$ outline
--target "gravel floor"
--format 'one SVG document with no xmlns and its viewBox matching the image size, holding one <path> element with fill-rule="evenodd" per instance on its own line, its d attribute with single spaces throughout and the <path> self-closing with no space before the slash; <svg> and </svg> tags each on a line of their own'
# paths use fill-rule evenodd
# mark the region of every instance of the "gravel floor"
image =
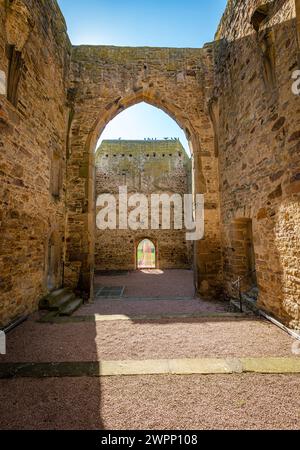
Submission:
<svg viewBox="0 0 300 450">
<path fill-rule="evenodd" d="M 228 312 L 228 303 L 223 302 L 207 301 L 196 299 L 172 300 L 129 300 L 125 299 L 121 300 L 112 299 L 108 300 L 98 299 L 94 304 L 82 306 L 75 314 L 76 316 L 81 315 L 102 314 L 100 315 L 111 314 L 124 314 L 129 316 L 136 315 L 144 315 L 148 314 L 152 315 L 161 314 L 191 314 L 200 313 L 223 312 Z"/>
<path fill-rule="evenodd" d="M 30 320 L 9 334 L 7 344 L 7 356 L 0 357 L 0 361 L 21 362 L 52 362 L 112 360 L 133 359 L 158 359 L 214 357 L 279 356 L 293 356 L 291 347 L 294 340 L 278 328 L 266 321 L 251 318 L 247 319 L 209 319 L 177 320 L 164 320 L 157 322 L 134 322 L 128 321 L 72 323 L 68 324 L 40 324 Z"/>
<path fill-rule="evenodd" d="M 279 375 L 237 374 L 233 375 L 195 376 L 145 376 L 127 377 L 20 379 L 0 380 L 0 429 L 218 429 L 300 429 L 300 375 Z M 293 339 L 270 323 L 253 318 L 234 319 L 230 318 L 175 319 L 154 321 L 138 321 L 86 322 L 63 324 L 41 324 L 36 322 L 40 313 L 36 313 L 27 321 L 8 335 L 7 344 L 7 357 L 0 356 L 0 362 L 55 362 L 139 359 L 192 358 L 201 357 L 294 356 L 291 351 Z M 162 275 L 135 273 L 120 277 L 98 277 L 97 281 L 108 285 L 127 285 L 127 295 L 134 296 L 189 297 L 185 300 L 146 300 L 136 301 L 122 300 L 96 301 L 94 305 L 83 306 L 78 315 L 99 314 L 125 314 L 129 316 L 141 315 L 225 312 L 228 305 L 218 302 L 207 302 L 193 298 L 192 271 L 170 271 Z"/>
<path fill-rule="evenodd" d="M 0 429 L 151 429 L 289 429 L 300 429 L 300 376 L 292 375 L 245 375 L 184 376 L 156 376 L 103 378 L 55 379 L 33 380 L 29 379 L 7 380 L 0 381 Z"/>
<path fill-rule="evenodd" d="M 193 278 L 193 271 L 189 270 L 180 270 L 150 271 L 144 270 L 146 271 L 140 271 L 128 272 L 123 275 L 95 275 L 95 284 L 103 286 L 125 286 L 125 290 L 124 295 L 129 297 L 133 296 L 148 297 L 162 297 L 166 296 L 175 297 L 193 297 L 195 293 Z"/>
</svg>

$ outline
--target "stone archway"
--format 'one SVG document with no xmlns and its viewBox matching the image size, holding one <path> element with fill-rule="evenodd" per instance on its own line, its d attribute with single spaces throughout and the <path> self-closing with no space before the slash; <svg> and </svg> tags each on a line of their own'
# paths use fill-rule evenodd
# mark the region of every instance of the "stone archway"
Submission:
<svg viewBox="0 0 300 450">
<path fill-rule="evenodd" d="M 135 248 L 136 258 L 136 269 L 158 269 L 158 259 L 157 244 L 154 240 L 144 237 L 146 238 L 139 239 L 136 244 Z"/>
<path fill-rule="evenodd" d="M 95 185 L 94 152 L 98 140 L 106 125 L 119 113 L 129 107 L 141 102 L 145 102 L 166 112 L 186 133 L 193 155 L 193 172 L 195 193 L 204 193 L 206 198 L 205 207 L 206 229 L 205 239 L 195 244 L 195 267 L 197 274 L 197 286 L 202 294 L 212 295 L 219 288 L 221 268 L 219 219 L 219 194 L 218 161 L 214 151 L 214 135 L 206 105 L 211 83 L 210 75 L 211 51 L 209 47 L 202 49 L 119 48 L 115 47 L 90 47 L 82 46 L 73 48 L 72 85 L 69 91 L 70 107 L 70 123 L 69 134 L 67 196 L 67 228 L 65 272 L 65 284 L 78 288 L 85 292 L 87 297 L 92 297 L 94 263 L 95 229 L 95 200 L 94 195 Z"/>
</svg>

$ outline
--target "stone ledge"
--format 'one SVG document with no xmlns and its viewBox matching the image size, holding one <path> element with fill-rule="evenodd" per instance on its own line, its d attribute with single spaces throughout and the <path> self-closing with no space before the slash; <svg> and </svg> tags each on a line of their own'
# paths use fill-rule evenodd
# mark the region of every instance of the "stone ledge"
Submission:
<svg viewBox="0 0 300 450">
<path fill-rule="evenodd" d="M 0 364 L 0 379 L 25 378 L 53 378 L 76 377 L 126 376 L 155 375 L 188 375 L 197 374 L 201 375 L 210 374 L 238 374 L 247 373 L 270 374 L 300 374 L 300 358 L 285 358 L 269 357 L 267 358 L 235 358 L 231 359 L 213 358 L 187 359 L 161 360 L 142 360 L 90 362 L 40 363 L 8 363 Z"/>
</svg>

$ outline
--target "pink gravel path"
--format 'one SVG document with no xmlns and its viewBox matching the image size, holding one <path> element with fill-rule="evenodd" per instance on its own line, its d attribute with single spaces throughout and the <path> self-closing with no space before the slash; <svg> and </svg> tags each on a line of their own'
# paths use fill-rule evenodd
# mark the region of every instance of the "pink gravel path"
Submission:
<svg viewBox="0 0 300 450">
<path fill-rule="evenodd" d="M 291 350 L 293 339 L 273 325 L 266 321 L 248 318 L 240 320 L 228 319 L 208 319 L 169 320 L 142 322 L 125 321 L 72 323 L 68 324 L 40 324 L 30 320 L 15 330 L 8 336 L 7 349 L 7 357 L 1 357 L 0 361 L 23 362 L 95 361 L 99 360 L 193 358 L 208 357 L 284 356 L 294 356 Z"/>
<path fill-rule="evenodd" d="M 211 313 L 218 312 L 228 312 L 228 304 L 224 302 L 206 301 L 199 299 L 169 300 L 132 300 L 124 299 L 120 300 L 112 299 L 107 300 L 103 299 L 99 299 L 90 305 L 85 305 L 78 310 L 74 315 L 78 316 L 83 315 L 99 314 L 102 315 L 122 314 L 130 316 L 135 315 L 142 315 L 181 314 Z"/>
<path fill-rule="evenodd" d="M 100 378 L 22 379 L 0 380 L 0 429 L 217 429 L 300 429 L 300 375 L 284 375 L 236 374 L 232 375 L 196 376 L 148 376 Z M 40 313 L 36 313 L 25 323 L 8 335 L 8 355 L 0 358 L 0 362 L 42 362 L 177 358 L 265 356 L 296 356 L 291 353 L 292 338 L 268 322 L 252 318 L 234 320 L 230 318 L 175 319 L 155 321 L 138 321 L 86 322 L 63 324 L 42 324 L 35 322 Z M 193 290 L 187 280 L 191 280 L 192 273 L 187 271 L 170 271 L 162 277 L 135 273 L 126 277 L 100 278 L 102 283 L 107 281 L 107 285 L 121 285 L 127 279 L 127 295 L 145 297 L 159 294 L 161 300 L 143 300 L 139 301 L 121 300 L 97 301 L 94 305 L 84 306 L 77 314 L 125 314 L 129 316 L 147 314 L 171 314 L 226 311 L 228 305 L 218 302 L 207 302 L 193 298 Z M 187 296 L 186 300 L 162 300 L 174 296 Z"/>
<path fill-rule="evenodd" d="M 109 275 L 96 275 L 95 280 L 95 285 L 112 286 L 124 286 L 126 287 L 124 295 L 128 297 L 193 297 L 195 293 L 193 278 L 193 271 L 189 270 L 167 270 L 165 271 L 139 271 L 129 272 L 126 274 L 117 276 Z"/>
<path fill-rule="evenodd" d="M 106 275 L 96 276 L 95 281 L 95 292 L 97 292 L 100 286 L 125 286 L 124 298 L 120 300 L 114 299 L 97 299 L 93 305 L 85 305 L 74 315 L 105 314 L 125 314 L 129 315 L 160 314 L 194 314 L 199 312 L 204 313 L 228 311 L 228 303 L 217 301 L 206 301 L 195 297 L 193 281 L 193 272 L 189 270 L 167 270 L 162 272 L 160 271 L 143 271 L 128 272 L 122 275 Z M 153 298 L 149 300 L 144 300 L 149 297 Z M 135 300 L 130 300 L 130 298 L 135 298 Z M 183 299 L 175 299 L 179 297 Z"/>
<path fill-rule="evenodd" d="M 300 376 L 293 375 L 244 375 L 184 376 L 150 376 L 136 377 L 45 379 L 41 380 L 26 379 L 6 380 L 0 381 L 0 429 L 107 429 L 111 430 L 124 429 L 183 429 L 300 429 Z"/>
</svg>

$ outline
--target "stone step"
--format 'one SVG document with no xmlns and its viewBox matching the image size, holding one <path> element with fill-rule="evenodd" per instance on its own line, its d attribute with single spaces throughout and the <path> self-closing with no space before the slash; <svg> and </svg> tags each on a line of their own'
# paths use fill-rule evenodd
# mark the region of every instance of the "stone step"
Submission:
<svg viewBox="0 0 300 450">
<path fill-rule="evenodd" d="M 235 299 L 231 299 L 230 302 L 230 306 L 232 310 L 233 311 L 237 312 L 241 312 L 240 309 L 240 304 L 239 300 Z M 245 303 L 244 300 L 242 306 L 243 310 L 243 314 L 250 315 L 254 315 L 254 310 L 249 308 Z"/>
<path fill-rule="evenodd" d="M 122 301 L 122 303 L 127 302 L 134 302 L 151 301 L 151 302 L 155 301 L 159 302 L 166 301 L 170 301 L 174 302 L 179 301 L 199 301 L 200 303 L 201 299 L 200 298 L 190 297 L 166 297 L 168 296 L 162 297 L 129 297 L 123 296 L 122 298 L 100 297 L 96 297 L 95 300 L 97 303 L 103 301 L 108 301 L 106 300 L 113 301 Z"/>
<path fill-rule="evenodd" d="M 70 292 L 70 288 L 66 287 L 62 287 L 64 288 L 60 288 L 53 291 L 49 293 L 46 297 L 47 298 L 56 298 L 64 293 Z"/>
<path fill-rule="evenodd" d="M 66 304 L 61 308 L 60 307 L 59 314 L 61 316 L 70 316 L 77 310 L 82 306 L 83 302 L 84 301 L 80 298 L 74 298 L 76 299 L 72 300 Z"/>
<path fill-rule="evenodd" d="M 55 312 L 52 311 L 47 313 L 37 321 L 40 323 L 50 323 L 58 317 L 58 313 L 57 311 Z"/>
<path fill-rule="evenodd" d="M 244 304 L 251 310 L 255 312 L 256 310 L 257 312 L 257 305 L 256 298 L 253 298 L 251 294 L 250 296 L 247 292 L 246 294 L 242 294 L 243 304 Z"/>
<path fill-rule="evenodd" d="M 253 287 L 251 290 L 246 293 L 247 297 L 248 297 L 253 300 L 256 301 L 258 297 L 259 293 L 259 291 L 257 287 Z"/>
<path fill-rule="evenodd" d="M 68 288 L 61 288 L 54 291 L 53 291 L 43 298 L 41 300 L 39 304 L 39 307 L 42 311 L 43 309 L 48 310 L 49 306 L 54 303 L 61 297 L 71 292 L 72 291 Z"/>
<path fill-rule="evenodd" d="M 49 304 L 48 309 L 50 311 L 60 311 L 63 307 L 76 298 L 74 293 L 73 292 L 69 292 L 62 295 L 61 295 L 55 300 Z"/>
</svg>

